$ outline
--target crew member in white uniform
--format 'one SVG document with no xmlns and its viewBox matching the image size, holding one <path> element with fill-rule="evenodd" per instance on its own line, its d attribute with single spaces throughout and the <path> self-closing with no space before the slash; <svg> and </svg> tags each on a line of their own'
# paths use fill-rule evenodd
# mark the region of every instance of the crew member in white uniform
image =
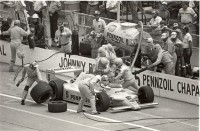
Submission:
<svg viewBox="0 0 200 131">
<path fill-rule="evenodd" d="M 78 86 L 81 95 L 81 99 L 78 106 L 77 113 L 84 112 L 84 110 L 82 109 L 84 105 L 86 98 L 89 98 L 90 100 L 92 112 L 93 116 L 94 115 L 100 114 L 96 109 L 95 93 L 94 88 L 99 82 L 105 85 L 108 83 L 104 76 L 100 77 L 102 76 L 98 75 L 97 76 L 89 78 L 84 79 L 81 83 L 80 81 L 79 88 Z"/>
<path fill-rule="evenodd" d="M 115 65 L 116 63 L 117 70 L 119 70 L 118 74 L 115 78 L 114 76 L 114 80 L 119 80 L 120 78 L 124 79 L 124 83 L 122 85 L 123 88 L 127 88 L 131 86 L 132 87 L 131 90 L 136 91 L 134 90 L 138 91 L 139 87 L 136 83 L 135 80 L 135 79 L 131 71 L 128 66 L 127 66 L 124 64 L 122 59 L 120 58 L 116 58 L 115 61 Z"/>
<path fill-rule="evenodd" d="M 37 84 L 39 81 L 42 81 L 42 77 L 38 67 L 39 65 L 35 62 L 33 62 L 33 63 L 25 65 L 23 69 L 22 76 L 22 80 L 21 80 L 22 82 L 25 78 L 25 77 L 27 73 L 27 82 L 23 92 L 22 95 L 21 105 L 25 105 L 25 100 L 28 94 L 28 91 L 29 89 L 36 80 Z"/>
</svg>

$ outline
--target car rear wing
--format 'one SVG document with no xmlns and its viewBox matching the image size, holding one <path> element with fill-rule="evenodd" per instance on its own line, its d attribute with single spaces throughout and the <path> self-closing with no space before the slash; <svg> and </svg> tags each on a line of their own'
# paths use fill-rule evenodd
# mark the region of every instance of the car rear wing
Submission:
<svg viewBox="0 0 200 131">
<path fill-rule="evenodd" d="M 80 68 L 76 68 L 73 66 L 69 66 L 69 67 L 55 68 L 51 69 L 47 69 L 46 72 L 46 77 L 48 81 L 51 81 L 52 79 L 56 79 L 56 75 L 55 77 L 56 74 L 67 73 L 74 73 L 75 76 L 79 75 L 82 71 L 82 69 Z"/>
</svg>

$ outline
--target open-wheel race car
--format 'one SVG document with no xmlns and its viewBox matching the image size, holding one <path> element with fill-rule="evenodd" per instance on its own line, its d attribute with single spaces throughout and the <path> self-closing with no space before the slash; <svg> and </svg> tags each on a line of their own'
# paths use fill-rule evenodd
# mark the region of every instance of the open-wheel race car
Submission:
<svg viewBox="0 0 200 131">
<path fill-rule="evenodd" d="M 129 109 L 138 110 L 142 108 L 151 107 L 158 104 L 159 103 L 154 103 L 154 93 L 151 87 L 147 86 L 142 86 L 138 91 L 138 95 L 137 95 L 132 91 L 125 89 L 118 87 L 120 88 L 103 88 L 100 84 L 95 87 L 96 97 L 96 107 L 98 111 L 106 111 L 110 106 L 112 110 L 118 110 Z M 69 102 L 78 103 L 81 98 L 78 86 L 79 83 L 86 78 L 90 77 L 94 77 L 94 74 L 88 74 L 84 72 L 82 72 L 82 69 L 78 69 L 72 66 L 70 67 L 63 68 L 57 69 L 48 69 L 47 72 L 46 76 L 50 86 L 52 87 L 53 91 L 52 100 L 64 100 Z M 70 73 L 71 71 L 76 77 L 72 79 L 66 81 L 58 78 L 57 76 L 56 78 L 56 74 L 63 73 Z M 90 106 L 90 102 L 87 98 L 85 104 L 86 105 Z"/>
</svg>

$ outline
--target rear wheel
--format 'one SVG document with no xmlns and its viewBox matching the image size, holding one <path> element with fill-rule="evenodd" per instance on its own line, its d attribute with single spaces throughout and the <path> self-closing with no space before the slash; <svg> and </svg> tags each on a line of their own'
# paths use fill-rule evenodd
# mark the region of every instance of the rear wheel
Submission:
<svg viewBox="0 0 200 131">
<path fill-rule="evenodd" d="M 110 99 L 108 95 L 104 92 L 100 92 L 96 94 L 96 107 L 97 111 L 98 111 L 102 112 L 107 110 L 109 108 L 110 104 Z"/>
<path fill-rule="evenodd" d="M 138 93 L 138 97 L 139 101 L 141 104 L 146 103 L 152 103 L 154 100 L 154 93 L 151 87 L 149 86 L 143 86 L 139 88 Z"/>
</svg>

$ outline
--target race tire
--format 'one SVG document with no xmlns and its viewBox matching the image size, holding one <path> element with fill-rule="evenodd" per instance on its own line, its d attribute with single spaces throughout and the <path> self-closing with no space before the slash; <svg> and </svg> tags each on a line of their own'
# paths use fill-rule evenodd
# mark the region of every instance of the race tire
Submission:
<svg viewBox="0 0 200 131">
<path fill-rule="evenodd" d="M 55 79 L 57 80 L 51 80 L 49 83 L 49 84 L 53 91 L 51 98 L 53 100 L 62 100 L 63 98 L 63 84 L 67 82 L 66 81 L 59 79 Z"/>
<path fill-rule="evenodd" d="M 110 99 L 108 95 L 107 96 L 106 92 L 100 92 L 96 94 L 96 107 L 97 111 L 103 112 L 107 110 L 109 108 L 110 104 Z"/>
<path fill-rule="evenodd" d="M 154 100 L 154 93 L 151 87 L 149 86 L 143 86 L 139 88 L 138 93 L 138 99 L 141 104 L 148 103 L 152 103 Z"/>
<path fill-rule="evenodd" d="M 50 101 L 48 104 L 48 111 L 54 113 L 64 112 L 67 111 L 67 103 L 64 101 Z"/>
<path fill-rule="evenodd" d="M 44 102 L 49 99 L 52 93 L 52 89 L 47 82 L 41 81 L 39 82 L 38 83 L 38 84 L 34 86 L 30 93 L 31 96 L 35 102 L 39 104 Z"/>
</svg>

